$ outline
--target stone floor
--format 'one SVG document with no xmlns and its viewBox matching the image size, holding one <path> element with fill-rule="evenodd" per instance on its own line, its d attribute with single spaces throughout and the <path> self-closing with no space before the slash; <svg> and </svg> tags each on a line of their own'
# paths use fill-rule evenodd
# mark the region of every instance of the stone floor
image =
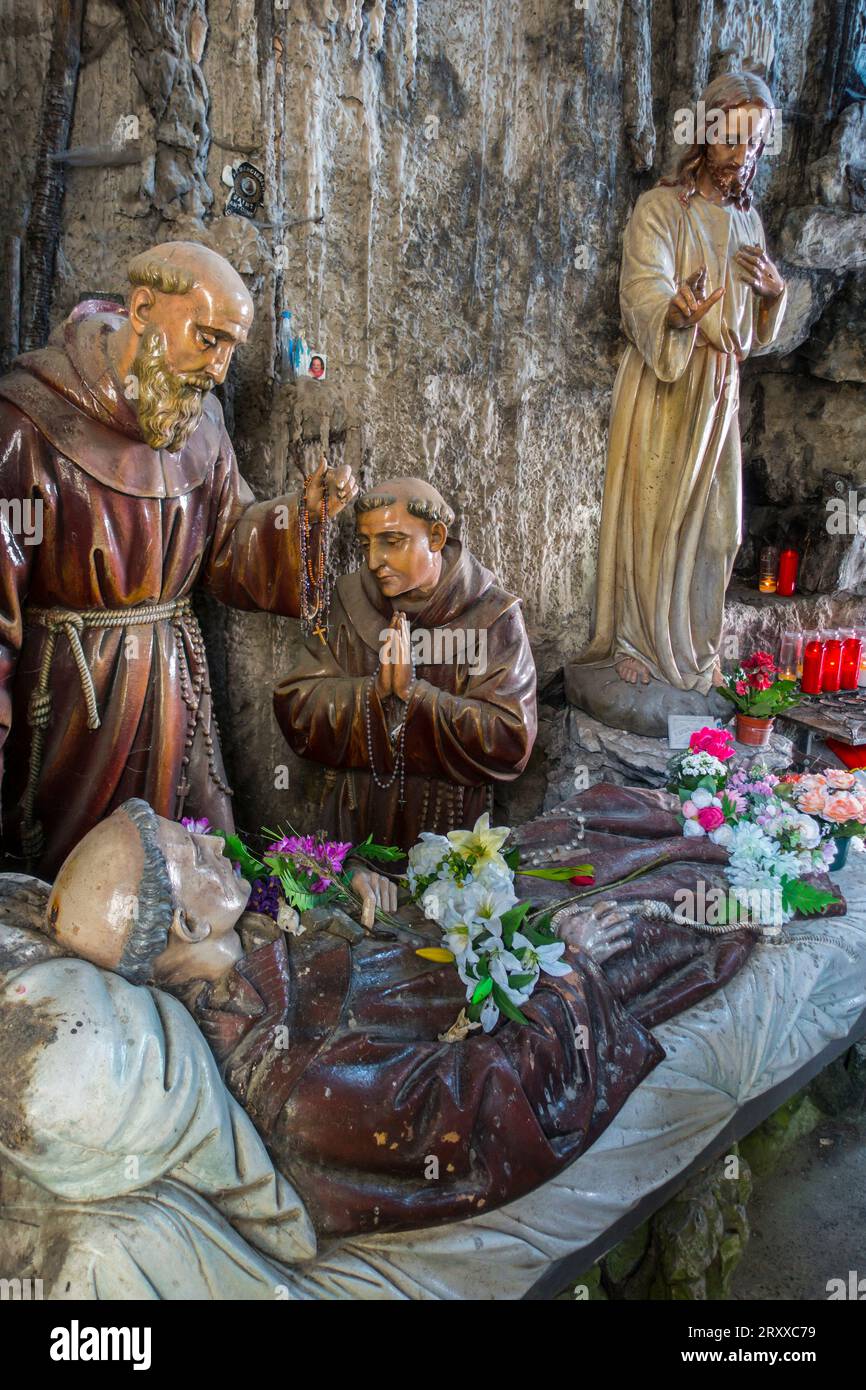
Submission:
<svg viewBox="0 0 866 1390">
<path fill-rule="evenodd" d="M 866 1299 L 866 1108 L 856 1112 L 822 1120 L 816 1129 L 798 1141 L 768 1176 L 757 1179 L 749 1210 L 751 1237 L 735 1273 L 729 1296 L 735 1300 L 827 1300 L 827 1280 L 840 1278 L 848 1282 L 850 1270 L 864 1280 L 861 1298 Z"/>
</svg>

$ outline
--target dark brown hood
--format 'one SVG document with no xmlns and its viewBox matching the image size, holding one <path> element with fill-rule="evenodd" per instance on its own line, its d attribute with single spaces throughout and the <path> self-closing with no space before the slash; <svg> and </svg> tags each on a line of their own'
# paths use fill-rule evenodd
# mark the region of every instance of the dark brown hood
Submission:
<svg viewBox="0 0 866 1390">
<path fill-rule="evenodd" d="M 201 484 L 219 451 L 223 427 L 220 403 L 210 394 L 205 398 L 203 419 L 180 453 L 152 449 L 142 439 L 134 409 L 124 397 L 122 385 L 112 367 L 108 353 L 109 338 L 123 323 L 127 313 L 122 307 L 102 301 L 88 301 L 77 306 L 52 335 L 46 348 L 17 357 L 8 376 L 0 379 L 0 397 L 10 401 L 29 418 L 56 449 L 92 477 L 118 491 L 136 496 L 171 497 L 183 495 Z"/>
</svg>

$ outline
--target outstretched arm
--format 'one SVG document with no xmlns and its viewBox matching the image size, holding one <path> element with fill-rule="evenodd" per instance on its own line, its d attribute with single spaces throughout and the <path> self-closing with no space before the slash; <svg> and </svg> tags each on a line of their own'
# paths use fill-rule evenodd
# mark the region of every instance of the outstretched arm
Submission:
<svg viewBox="0 0 866 1390">
<path fill-rule="evenodd" d="M 229 438 L 224 432 L 222 452 L 216 468 L 217 494 L 211 529 L 212 539 L 202 570 L 202 584 L 215 597 L 229 606 L 249 610 L 257 609 L 299 618 L 302 577 L 300 493 L 292 493 L 257 503 L 238 468 Z M 307 484 L 307 509 L 310 521 L 308 561 L 314 570 L 318 552 L 322 495 L 327 492 L 329 517 L 334 518 L 357 494 L 357 485 L 348 466 L 331 471 L 324 456 Z"/>
</svg>

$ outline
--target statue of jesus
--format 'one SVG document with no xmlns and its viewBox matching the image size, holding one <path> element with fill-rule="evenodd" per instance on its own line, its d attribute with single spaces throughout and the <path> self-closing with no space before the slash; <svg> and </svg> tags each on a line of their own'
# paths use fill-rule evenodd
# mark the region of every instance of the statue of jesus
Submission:
<svg viewBox="0 0 866 1390">
<path fill-rule="evenodd" d="M 749 72 L 722 75 L 709 85 L 698 108 L 708 117 L 675 172 L 639 198 L 625 233 L 620 286 L 621 317 L 629 341 L 614 387 L 599 553 L 594 638 L 577 663 L 567 669 L 569 698 L 601 718 L 646 733 L 664 733 L 663 711 L 677 707 L 670 691 L 691 692 L 704 698 L 719 681 L 725 594 L 740 540 L 741 490 L 738 409 L 740 363 L 755 349 L 771 345 L 779 330 L 787 298 L 783 279 L 767 253 L 762 224 L 750 198 L 759 159 L 772 135 L 773 96 L 763 81 Z M 653 686 L 638 697 L 626 687 Z"/>
</svg>

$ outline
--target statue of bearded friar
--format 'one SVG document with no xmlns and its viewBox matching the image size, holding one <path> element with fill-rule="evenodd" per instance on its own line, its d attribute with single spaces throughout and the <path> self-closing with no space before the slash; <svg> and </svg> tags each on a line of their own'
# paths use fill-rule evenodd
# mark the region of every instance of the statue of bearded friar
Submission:
<svg viewBox="0 0 866 1390">
<path fill-rule="evenodd" d="M 130 261 L 128 306 L 100 301 L 81 303 L 51 337 L 47 348 L 20 356 L 0 385 L 0 496 L 38 507 L 39 526 L 23 537 L 11 522 L 0 530 L 0 745 L 6 756 L 3 823 L 9 852 L 19 847 L 46 878 L 88 830 L 130 796 L 140 796 L 168 818 L 185 813 L 230 830 L 234 823 L 211 703 L 207 662 L 190 599 L 197 584 L 228 605 L 299 617 L 301 578 L 299 498 L 291 495 L 257 503 L 240 474 L 213 387 L 224 381 L 235 349 L 246 341 L 253 319 L 253 302 L 242 280 L 224 258 L 199 244 L 179 241 L 152 247 Z M 358 491 L 348 468 L 328 471 L 323 459 L 305 488 L 314 560 L 323 494 L 333 517 Z"/>
</svg>

